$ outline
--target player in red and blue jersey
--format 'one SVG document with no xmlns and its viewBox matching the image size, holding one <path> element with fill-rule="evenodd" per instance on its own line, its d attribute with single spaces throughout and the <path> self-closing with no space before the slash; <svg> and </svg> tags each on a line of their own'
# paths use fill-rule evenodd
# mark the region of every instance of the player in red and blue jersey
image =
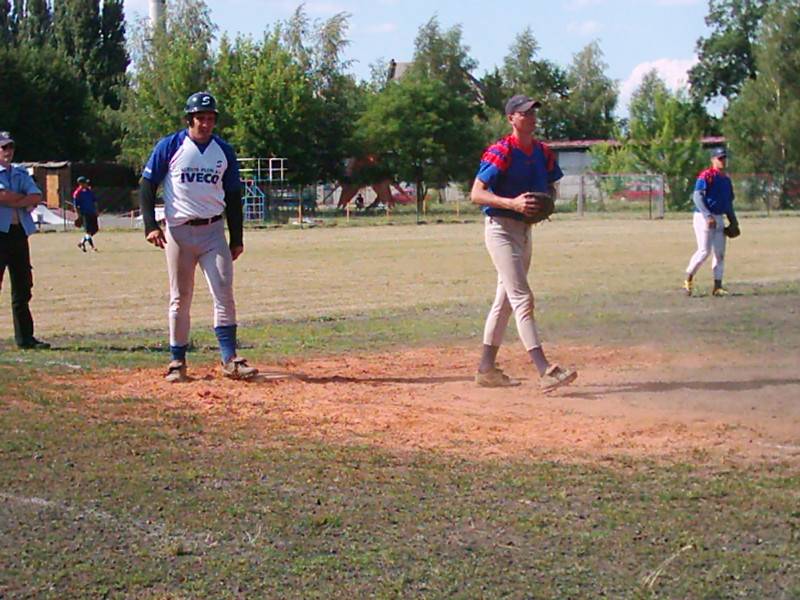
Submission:
<svg viewBox="0 0 800 600">
<path fill-rule="evenodd" d="M 725 172 L 727 161 L 727 151 L 723 148 L 718 148 L 712 151 L 710 168 L 704 170 L 698 175 L 693 195 L 694 207 L 693 224 L 698 248 L 691 258 L 686 269 L 686 278 L 684 282 L 684 289 L 687 295 L 691 296 L 693 291 L 694 276 L 711 253 L 712 265 L 714 284 L 712 295 L 717 297 L 729 295 L 727 291 L 722 285 L 726 244 L 723 215 L 727 217 L 730 224 L 738 227 L 738 222 L 733 206 L 734 192 L 731 180 Z"/>
<path fill-rule="evenodd" d="M 79 214 L 83 222 L 85 232 L 82 240 L 78 243 L 78 247 L 85 253 L 87 242 L 94 251 L 98 251 L 94 244 L 93 237 L 99 230 L 98 219 L 96 205 L 97 199 L 91 187 L 91 181 L 86 177 L 82 176 L 77 178 L 78 187 L 73 191 L 73 204 L 77 213 Z"/>
<path fill-rule="evenodd" d="M 526 219 L 538 210 L 538 200 L 533 193 L 545 193 L 555 198 L 555 184 L 563 175 L 553 152 L 533 136 L 536 126 L 536 110 L 541 103 L 523 95 L 515 95 L 506 103 L 505 112 L 513 133 L 490 145 L 484 153 L 471 192 L 471 201 L 481 206 L 485 216 L 485 243 L 498 274 L 495 299 L 485 323 L 482 355 L 475 378 L 477 384 L 486 387 L 506 387 L 520 384 L 497 368 L 496 359 L 510 316 L 514 314 L 520 339 L 539 374 L 541 390 L 548 392 L 575 380 L 578 372 L 549 363 L 544 353 L 534 318 L 534 297 L 527 279 L 532 253 L 531 226 Z"/>
</svg>

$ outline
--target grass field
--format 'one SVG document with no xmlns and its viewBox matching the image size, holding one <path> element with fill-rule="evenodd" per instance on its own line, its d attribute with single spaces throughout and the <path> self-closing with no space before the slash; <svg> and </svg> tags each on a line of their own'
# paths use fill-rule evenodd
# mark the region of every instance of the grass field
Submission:
<svg viewBox="0 0 800 600">
<path fill-rule="evenodd" d="M 743 218 L 743 236 L 729 244 L 726 273 L 731 298 L 711 298 L 709 264 L 698 275 L 699 297 L 688 299 L 678 291 L 694 243 L 689 217 L 655 221 L 635 219 L 559 217 L 535 230 L 533 280 L 539 322 L 548 351 L 582 370 L 576 387 L 552 397 L 540 396 L 532 378 L 514 395 L 474 389 L 469 382 L 495 277 L 482 243 L 482 224 L 260 230 L 246 233 L 246 252 L 235 267 L 242 353 L 264 369 L 293 375 L 252 385 L 217 381 L 209 297 L 199 273 L 192 314 L 194 383 L 170 387 L 158 380 L 166 361 L 166 279 L 163 254 L 145 244 L 140 232 L 100 232 L 98 254 L 78 252 L 75 235 L 51 232 L 31 239 L 35 278 L 33 309 L 38 336 L 55 344 L 50 352 L 19 351 L 13 348 L 8 289 L 0 295 L 0 569 L 0 598 L 800 598 L 800 217 Z M 511 331 L 500 358 L 521 374 L 527 368 Z"/>
</svg>

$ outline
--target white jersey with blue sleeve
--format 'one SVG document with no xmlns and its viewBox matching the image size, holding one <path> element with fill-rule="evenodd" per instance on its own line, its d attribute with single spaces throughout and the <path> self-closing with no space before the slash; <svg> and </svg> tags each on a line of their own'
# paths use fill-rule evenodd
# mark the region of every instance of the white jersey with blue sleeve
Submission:
<svg viewBox="0 0 800 600">
<path fill-rule="evenodd" d="M 191 139 L 186 129 L 160 139 L 156 145 L 144 169 L 142 177 L 157 185 L 163 183 L 163 193 L 167 225 L 175 227 L 194 219 L 207 219 L 221 214 L 225 209 L 225 192 L 238 190 L 240 186 L 238 163 L 234 152 L 230 145 L 214 134 L 206 145 L 200 145 Z"/>
</svg>

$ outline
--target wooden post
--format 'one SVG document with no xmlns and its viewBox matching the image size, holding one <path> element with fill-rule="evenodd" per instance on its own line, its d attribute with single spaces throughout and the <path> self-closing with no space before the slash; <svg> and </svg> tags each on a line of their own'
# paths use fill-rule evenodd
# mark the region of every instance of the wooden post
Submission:
<svg viewBox="0 0 800 600">
<path fill-rule="evenodd" d="M 298 194 L 298 215 L 299 223 L 301 230 L 303 227 L 303 220 L 302 197 L 302 192 L 301 190 Z"/>
<path fill-rule="evenodd" d="M 583 216 L 585 208 L 585 183 L 584 176 L 582 173 L 580 176 L 579 191 L 577 206 L 577 210 L 578 216 Z"/>
</svg>

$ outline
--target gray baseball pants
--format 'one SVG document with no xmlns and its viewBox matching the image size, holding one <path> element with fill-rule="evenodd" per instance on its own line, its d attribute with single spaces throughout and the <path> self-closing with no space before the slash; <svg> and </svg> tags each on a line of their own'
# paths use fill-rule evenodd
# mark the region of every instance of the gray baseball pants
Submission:
<svg viewBox="0 0 800 600">
<path fill-rule="evenodd" d="M 485 345 L 500 346 L 512 312 L 515 318 L 519 336 L 527 352 L 541 345 L 534 317 L 534 297 L 527 278 L 532 256 L 531 226 L 521 221 L 504 217 L 486 217 L 485 226 L 485 243 L 498 274 L 496 293 L 494 301 L 486 320 L 483 339 Z"/>
<path fill-rule="evenodd" d="M 167 241 L 165 250 L 170 290 L 170 298 L 168 315 L 170 338 L 170 346 L 183 346 L 189 344 L 190 320 L 190 311 L 194 288 L 195 267 L 199 264 L 208 284 L 213 300 L 213 310 L 214 326 L 236 325 L 236 314 L 233 290 L 233 264 L 224 229 L 224 219 L 207 225 L 194 226 L 186 224 L 174 227 L 167 227 L 165 233 Z"/>
</svg>

